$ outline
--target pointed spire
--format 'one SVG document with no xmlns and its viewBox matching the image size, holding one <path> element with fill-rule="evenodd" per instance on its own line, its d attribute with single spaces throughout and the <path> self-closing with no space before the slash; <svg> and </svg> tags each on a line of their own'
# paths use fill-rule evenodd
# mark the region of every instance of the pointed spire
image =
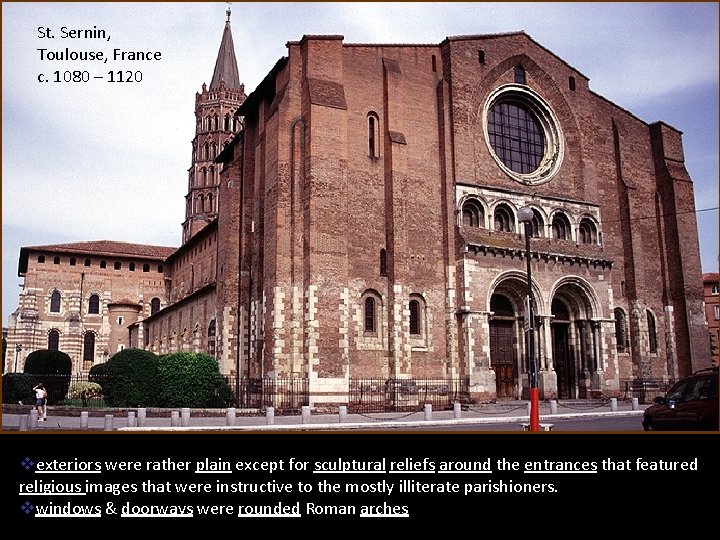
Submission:
<svg viewBox="0 0 720 540">
<path fill-rule="evenodd" d="M 219 88 L 222 82 L 226 88 L 234 88 L 239 89 L 241 86 L 230 25 L 230 16 L 231 12 L 229 6 L 226 12 L 226 22 L 210 87 L 211 91 Z"/>
</svg>

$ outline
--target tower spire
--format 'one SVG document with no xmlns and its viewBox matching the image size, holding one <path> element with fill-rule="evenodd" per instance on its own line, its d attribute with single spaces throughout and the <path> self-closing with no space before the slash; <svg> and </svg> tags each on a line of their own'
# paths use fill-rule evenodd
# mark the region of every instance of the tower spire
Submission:
<svg viewBox="0 0 720 540">
<path fill-rule="evenodd" d="M 239 75 L 230 25 L 230 18 L 231 12 L 229 2 L 226 12 L 226 19 L 225 26 L 210 86 L 210 90 L 215 90 L 219 88 L 221 83 L 224 83 L 226 88 L 240 89 L 240 84 Z"/>
</svg>

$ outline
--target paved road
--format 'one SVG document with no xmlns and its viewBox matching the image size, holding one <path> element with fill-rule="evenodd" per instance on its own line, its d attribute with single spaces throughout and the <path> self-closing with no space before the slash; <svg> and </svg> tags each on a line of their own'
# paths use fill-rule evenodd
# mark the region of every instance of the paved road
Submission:
<svg viewBox="0 0 720 540">
<path fill-rule="evenodd" d="M 581 418 L 558 418 L 552 420 L 552 432 L 644 432 L 641 422 L 642 415 L 629 415 L 602 416 L 586 415 Z M 411 428 L 420 431 L 472 432 L 476 431 L 489 432 L 503 432 L 524 430 L 522 425 L 510 422 L 496 422 L 473 425 L 467 424 L 457 426 L 451 425 Z"/>
<path fill-rule="evenodd" d="M 37 422 L 32 412 L 29 416 L 25 410 L 3 410 L 2 431 L 262 431 L 303 431 L 368 430 L 401 429 L 524 431 L 522 424 L 528 423 L 527 406 L 522 401 L 508 404 L 482 406 L 462 411 L 425 411 L 409 413 L 355 414 L 310 414 L 309 410 L 304 414 L 281 416 L 265 416 L 258 414 L 237 415 L 236 411 L 199 411 L 163 410 L 146 414 L 144 422 L 138 417 L 139 410 L 121 411 L 96 411 L 84 418 L 64 411 L 50 409 L 46 422 Z M 616 426 L 615 420 L 629 417 L 627 431 L 633 425 L 642 429 L 640 425 L 643 408 L 634 403 L 621 401 L 616 403 L 590 404 L 584 405 L 577 403 L 551 407 L 547 402 L 540 405 L 541 425 L 550 424 L 564 431 L 583 430 L 599 430 L 599 425 Z M 605 417 L 610 423 L 596 423 Z M 625 429 L 611 426 L 610 430 Z"/>
</svg>

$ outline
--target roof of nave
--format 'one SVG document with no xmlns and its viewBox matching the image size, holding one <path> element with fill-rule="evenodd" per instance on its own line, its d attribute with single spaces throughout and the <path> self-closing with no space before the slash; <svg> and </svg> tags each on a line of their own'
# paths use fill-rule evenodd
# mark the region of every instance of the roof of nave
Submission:
<svg viewBox="0 0 720 540">
<path fill-rule="evenodd" d="M 106 240 L 96 241 L 80 242 L 39 246 L 27 246 L 21 248 L 18 266 L 18 276 L 23 277 L 27 271 L 30 252 L 45 252 L 81 255 L 89 255 L 113 257 L 124 257 L 149 259 L 165 261 L 177 248 L 172 247 L 158 246 Z"/>
<path fill-rule="evenodd" d="M 21 251 L 39 251 L 82 254 L 133 257 L 139 257 L 164 260 L 176 250 L 176 247 L 158 246 L 107 240 L 102 240 L 98 241 L 91 241 L 49 245 L 39 246 L 29 246 L 21 248 Z"/>
</svg>

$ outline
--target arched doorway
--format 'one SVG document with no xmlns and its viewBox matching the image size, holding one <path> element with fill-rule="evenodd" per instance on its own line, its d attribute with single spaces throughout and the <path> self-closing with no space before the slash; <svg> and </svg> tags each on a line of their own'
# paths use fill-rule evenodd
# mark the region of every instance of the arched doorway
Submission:
<svg viewBox="0 0 720 540">
<path fill-rule="evenodd" d="M 601 316 L 596 295 L 592 287 L 584 280 L 576 276 L 568 276 L 559 281 L 552 296 L 551 309 L 551 350 L 553 365 L 557 378 L 558 399 L 580 399 L 592 397 L 594 392 L 601 392 L 601 372 L 604 365 L 601 348 L 601 326 L 598 320 Z"/>
<path fill-rule="evenodd" d="M 569 399 L 575 397 L 575 365 L 570 343 L 570 314 L 567 305 L 562 301 L 556 298 L 552 301 L 551 310 L 553 317 L 551 326 L 552 332 L 552 352 L 554 361 L 554 365 L 557 376 L 558 399 Z"/>
<path fill-rule="evenodd" d="M 515 336 L 515 329 L 516 319 L 514 307 L 507 297 L 499 294 L 492 294 L 490 305 L 493 316 L 490 322 L 490 349 L 491 365 L 496 375 L 496 391 L 498 399 L 511 399 L 516 398 L 517 378 L 517 368 Z"/>
</svg>

